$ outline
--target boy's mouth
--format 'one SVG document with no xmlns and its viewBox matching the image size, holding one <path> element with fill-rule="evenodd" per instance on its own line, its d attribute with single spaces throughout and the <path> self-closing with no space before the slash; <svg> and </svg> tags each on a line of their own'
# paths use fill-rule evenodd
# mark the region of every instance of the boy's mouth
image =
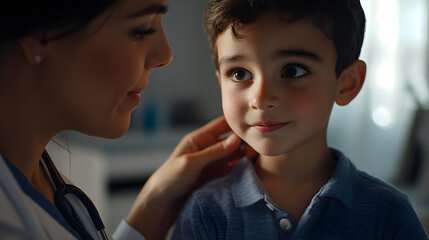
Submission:
<svg viewBox="0 0 429 240">
<path fill-rule="evenodd" d="M 272 132 L 284 127 L 285 126 L 289 124 L 291 122 L 260 122 L 253 124 L 250 126 L 261 132 Z"/>
</svg>

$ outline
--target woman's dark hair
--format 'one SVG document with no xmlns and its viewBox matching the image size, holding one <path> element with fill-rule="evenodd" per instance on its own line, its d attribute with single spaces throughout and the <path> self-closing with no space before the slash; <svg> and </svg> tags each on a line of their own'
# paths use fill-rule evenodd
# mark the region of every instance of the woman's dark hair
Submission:
<svg viewBox="0 0 429 240">
<path fill-rule="evenodd" d="M 7 0 L 2 2 L 0 9 L 0 45 L 26 36 L 40 32 L 45 32 L 51 30 L 62 30 L 58 34 L 44 41 L 54 40 L 71 34 L 83 28 L 91 21 L 111 7 L 117 0 L 48 0 L 44 1 L 32 0 Z"/>
<path fill-rule="evenodd" d="M 204 27 L 209 39 L 211 51 L 216 69 L 219 69 L 217 56 L 216 41 L 219 35 L 230 26 L 235 37 L 240 38 L 241 36 L 237 32 L 241 26 L 253 22 L 263 13 L 270 11 L 286 12 L 292 14 L 293 18 L 282 19 L 286 21 L 295 21 L 304 18 L 309 18 L 333 41 L 337 52 L 337 63 L 335 71 L 338 77 L 343 70 L 359 57 L 363 41 L 365 26 L 365 15 L 359 0 L 210 0 L 205 14 L 204 23 Z"/>
</svg>

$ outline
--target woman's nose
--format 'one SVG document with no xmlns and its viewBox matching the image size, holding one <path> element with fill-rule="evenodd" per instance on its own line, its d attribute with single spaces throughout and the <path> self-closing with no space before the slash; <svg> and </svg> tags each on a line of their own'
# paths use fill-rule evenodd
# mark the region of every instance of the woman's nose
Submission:
<svg viewBox="0 0 429 240">
<path fill-rule="evenodd" d="M 276 86 L 272 83 L 268 81 L 263 80 L 256 83 L 254 83 L 252 87 L 250 98 L 249 105 L 250 108 L 256 110 L 273 110 L 277 108 L 280 104 L 280 98 L 279 98 L 277 93 Z"/>
<path fill-rule="evenodd" d="M 159 31 L 151 40 L 151 44 L 150 49 L 146 57 L 146 62 L 145 66 L 147 69 L 158 68 L 163 67 L 169 64 L 172 60 L 172 53 L 162 27 L 157 31 Z"/>
</svg>

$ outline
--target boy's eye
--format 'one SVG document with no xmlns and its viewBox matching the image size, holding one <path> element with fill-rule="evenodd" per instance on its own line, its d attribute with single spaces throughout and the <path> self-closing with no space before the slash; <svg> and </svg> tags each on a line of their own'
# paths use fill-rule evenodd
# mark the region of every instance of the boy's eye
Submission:
<svg viewBox="0 0 429 240">
<path fill-rule="evenodd" d="M 295 64 L 292 64 L 285 66 L 282 71 L 281 77 L 284 78 L 298 78 L 308 73 L 309 71 L 304 67 Z"/>
<path fill-rule="evenodd" d="M 244 69 L 231 69 L 233 70 L 229 71 L 227 75 L 230 76 L 233 81 L 238 82 L 246 81 L 252 79 L 251 73 Z"/>
<path fill-rule="evenodd" d="M 133 37 L 134 37 L 138 40 L 142 40 L 144 37 L 145 36 L 150 35 L 156 32 L 156 30 L 152 28 L 143 30 L 139 29 L 135 29 L 132 31 Z"/>
</svg>

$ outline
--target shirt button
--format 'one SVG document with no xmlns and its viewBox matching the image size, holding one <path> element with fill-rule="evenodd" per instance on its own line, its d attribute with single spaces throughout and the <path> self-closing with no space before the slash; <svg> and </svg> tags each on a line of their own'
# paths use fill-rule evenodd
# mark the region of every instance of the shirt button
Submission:
<svg viewBox="0 0 429 240">
<path fill-rule="evenodd" d="M 285 231 L 289 231 L 292 227 L 292 224 L 288 219 L 284 218 L 280 220 L 279 224 L 281 228 Z"/>
</svg>

